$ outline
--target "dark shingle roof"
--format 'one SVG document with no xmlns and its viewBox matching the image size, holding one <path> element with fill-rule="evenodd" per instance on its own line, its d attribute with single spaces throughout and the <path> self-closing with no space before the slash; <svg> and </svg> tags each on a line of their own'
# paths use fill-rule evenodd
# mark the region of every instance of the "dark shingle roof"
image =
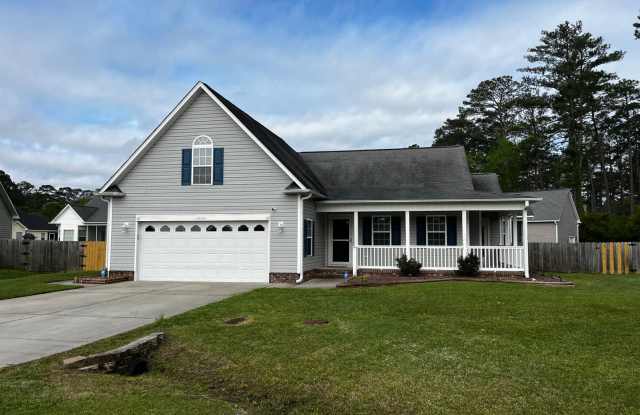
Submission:
<svg viewBox="0 0 640 415">
<path fill-rule="evenodd" d="M 57 225 L 53 224 L 49 224 L 47 218 L 42 215 L 35 213 L 27 213 L 20 210 L 20 221 L 28 230 L 35 231 L 57 231 Z"/>
<path fill-rule="evenodd" d="M 301 152 L 301 156 L 321 180 L 330 198 L 342 200 L 401 200 L 454 199 L 481 199 L 508 198 L 501 194 L 475 191 L 463 147 L 459 146 L 443 147 L 405 149 L 366 150 L 311 152 Z"/>
<path fill-rule="evenodd" d="M 98 223 L 107 223 L 108 208 L 108 204 L 99 197 L 97 196 L 93 196 L 86 205 L 71 205 L 71 206 L 85 222 Z"/>
<path fill-rule="evenodd" d="M 473 174 L 472 179 L 473 185 L 475 190 L 480 191 L 494 193 L 502 193 L 498 175 L 494 173 L 484 173 L 480 174 Z"/>
<path fill-rule="evenodd" d="M 570 189 L 555 189 L 555 190 L 523 192 L 523 194 L 528 196 L 541 198 L 544 199 L 530 204 L 529 210 L 534 217 L 532 220 L 537 221 L 553 221 L 560 220 L 563 210 L 566 207 L 571 203 L 570 197 L 572 197 Z"/>
<path fill-rule="evenodd" d="M 207 88 L 211 91 L 248 130 L 282 163 L 291 171 L 291 173 L 310 189 L 323 194 L 326 194 L 323 184 L 305 162 L 302 157 L 281 138 L 250 116 L 212 88 L 205 84 Z"/>
<path fill-rule="evenodd" d="M 0 198 L 5 205 L 7 209 L 12 216 L 17 216 L 19 215 L 14 205 L 5 189 L 1 183 L 0 184 Z"/>
</svg>

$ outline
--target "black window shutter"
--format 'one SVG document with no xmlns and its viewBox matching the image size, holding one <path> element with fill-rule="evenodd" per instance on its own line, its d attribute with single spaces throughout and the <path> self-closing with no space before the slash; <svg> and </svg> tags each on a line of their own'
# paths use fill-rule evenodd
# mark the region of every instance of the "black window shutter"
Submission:
<svg viewBox="0 0 640 415">
<path fill-rule="evenodd" d="M 213 148 L 213 185 L 223 185 L 224 167 L 224 148 Z"/>
<path fill-rule="evenodd" d="M 401 218 L 398 216 L 394 216 L 390 219 L 392 220 L 391 226 L 392 236 L 391 241 L 391 245 L 401 245 Z"/>
<path fill-rule="evenodd" d="M 416 219 L 416 244 L 419 245 L 426 245 L 427 241 L 426 240 L 426 217 L 424 216 L 417 216 Z"/>
<path fill-rule="evenodd" d="M 372 245 L 371 237 L 372 225 L 372 219 L 369 215 L 368 217 L 363 217 L 362 220 L 362 244 L 365 245 Z"/>
<path fill-rule="evenodd" d="M 192 149 L 182 149 L 181 181 L 181 185 L 186 186 L 191 185 L 191 171 L 192 153 Z"/>
<path fill-rule="evenodd" d="M 457 217 L 455 216 L 447 216 L 447 245 L 452 246 L 458 245 L 457 244 Z"/>
</svg>

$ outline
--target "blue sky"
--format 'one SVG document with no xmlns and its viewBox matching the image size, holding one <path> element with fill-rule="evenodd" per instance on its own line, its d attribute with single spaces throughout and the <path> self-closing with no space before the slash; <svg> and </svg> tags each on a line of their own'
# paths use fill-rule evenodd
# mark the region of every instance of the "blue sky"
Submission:
<svg viewBox="0 0 640 415">
<path fill-rule="evenodd" d="M 274 130 L 299 150 L 390 147 L 403 147 L 413 143 L 430 145 L 434 130 L 448 117 L 453 116 L 466 93 L 480 81 L 505 74 L 517 75 L 527 48 L 536 45 L 541 29 L 552 29 L 563 20 L 583 20 L 585 29 L 605 38 L 613 47 L 628 52 L 623 62 L 614 68 L 621 76 L 638 78 L 640 71 L 640 41 L 633 40 L 632 24 L 640 8 L 636 1 L 539 1 L 535 2 L 471 1 L 338 1 L 276 2 L 239 0 L 218 2 L 105 2 L 96 6 L 92 2 L 0 1 L 0 149 L 0 167 L 17 180 L 92 188 L 99 187 L 197 80 L 203 80 Z"/>
</svg>

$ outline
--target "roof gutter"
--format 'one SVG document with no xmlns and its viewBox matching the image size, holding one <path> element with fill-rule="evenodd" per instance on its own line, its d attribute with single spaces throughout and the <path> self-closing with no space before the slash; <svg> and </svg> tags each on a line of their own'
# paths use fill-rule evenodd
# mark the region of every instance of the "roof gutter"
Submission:
<svg viewBox="0 0 640 415">
<path fill-rule="evenodd" d="M 327 199 L 328 198 L 325 194 L 318 192 L 314 190 L 303 188 L 305 189 L 293 189 L 285 190 L 284 194 L 291 195 L 304 195 L 315 196 L 321 198 Z"/>
<path fill-rule="evenodd" d="M 328 204 L 340 204 L 359 203 L 363 204 L 370 203 L 439 203 L 462 202 L 505 202 L 540 201 L 544 199 L 540 198 L 534 198 L 524 197 L 522 198 L 512 198 L 490 199 L 427 199 L 405 200 L 395 200 L 391 199 L 389 200 L 330 200 L 322 201 L 319 203 Z"/>
</svg>

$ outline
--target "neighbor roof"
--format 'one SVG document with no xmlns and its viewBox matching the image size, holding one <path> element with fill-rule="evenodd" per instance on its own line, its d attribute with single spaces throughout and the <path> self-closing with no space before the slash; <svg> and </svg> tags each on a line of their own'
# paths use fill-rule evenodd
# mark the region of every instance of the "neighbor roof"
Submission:
<svg viewBox="0 0 640 415">
<path fill-rule="evenodd" d="M 553 190 L 524 192 L 522 194 L 543 199 L 529 205 L 529 210 L 534 217 L 532 221 L 559 221 L 561 217 L 563 210 L 568 204 L 573 203 L 570 189 L 557 189 Z"/>
<path fill-rule="evenodd" d="M 425 148 L 305 152 L 300 153 L 302 157 L 324 184 L 328 197 L 340 200 L 392 200 L 483 199 L 505 199 L 522 196 L 477 191 L 474 187 L 463 146 L 441 146 Z"/>
<path fill-rule="evenodd" d="M 93 196 L 86 205 L 70 205 L 78 215 L 82 218 L 84 222 L 91 223 L 106 223 L 108 219 L 107 220 L 108 210 L 108 204 L 99 197 L 97 196 Z"/>
<path fill-rule="evenodd" d="M 35 213 L 30 213 L 20 212 L 20 221 L 28 230 L 35 231 L 57 231 L 57 225 L 53 224 L 49 224 L 47 218 L 42 215 Z"/>
<path fill-rule="evenodd" d="M 9 212 L 11 213 L 14 218 L 16 218 L 19 216 L 18 212 L 15 207 L 8 194 L 2 184 L 0 182 L 0 199 L 2 199 Z"/>
<path fill-rule="evenodd" d="M 472 179 L 473 185 L 475 190 L 479 191 L 495 193 L 502 193 L 498 175 L 494 173 L 476 173 L 472 175 Z"/>
</svg>

